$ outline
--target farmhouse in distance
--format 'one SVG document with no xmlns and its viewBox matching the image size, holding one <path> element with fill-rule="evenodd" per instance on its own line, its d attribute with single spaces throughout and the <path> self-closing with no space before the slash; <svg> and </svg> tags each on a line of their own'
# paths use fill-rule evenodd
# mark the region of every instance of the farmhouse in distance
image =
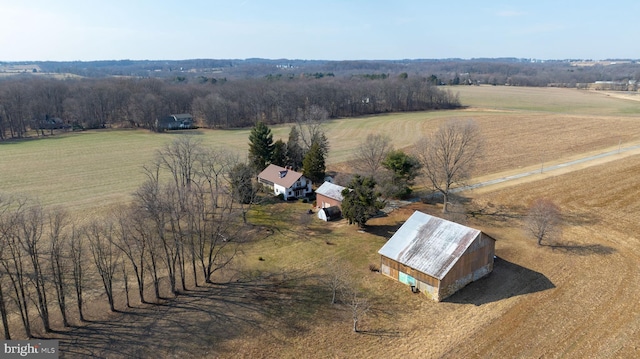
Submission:
<svg viewBox="0 0 640 359">
<path fill-rule="evenodd" d="M 194 121 L 192 115 L 188 114 L 173 114 L 161 118 L 157 120 L 156 127 L 158 131 L 172 130 L 181 129 L 190 129 L 194 128 Z"/>
<path fill-rule="evenodd" d="M 413 291 L 420 291 L 436 301 L 441 301 L 454 293 L 468 284 L 489 274 L 493 269 L 495 249 L 495 239 L 478 230 L 416 211 L 409 218 L 378 252 L 381 256 L 381 272 L 386 275 L 403 283 L 411 286 Z"/>
</svg>

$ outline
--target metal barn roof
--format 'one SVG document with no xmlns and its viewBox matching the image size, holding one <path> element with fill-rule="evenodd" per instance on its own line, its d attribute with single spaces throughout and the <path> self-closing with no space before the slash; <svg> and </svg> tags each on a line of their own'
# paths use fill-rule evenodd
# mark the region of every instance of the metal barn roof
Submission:
<svg viewBox="0 0 640 359">
<path fill-rule="evenodd" d="M 399 229 L 378 252 L 380 254 L 435 278 L 441 281 L 444 277 L 475 239 L 480 235 L 481 231 L 423 213 L 416 211 Z"/>
<path fill-rule="evenodd" d="M 323 195 L 329 198 L 341 201 L 343 200 L 342 191 L 346 188 L 326 181 L 315 191 L 317 195 L 319 194 Z"/>
</svg>

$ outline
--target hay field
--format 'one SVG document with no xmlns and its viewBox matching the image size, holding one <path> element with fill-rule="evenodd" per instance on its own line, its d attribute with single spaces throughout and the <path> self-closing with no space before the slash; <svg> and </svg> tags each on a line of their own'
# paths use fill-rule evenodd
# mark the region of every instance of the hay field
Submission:
<svg viewBox="0 0 640 359">
<path fill-rule="evenodd" d="M 282 204 L 252 214 L 254 222 L 272 229 L 244 251 L 234 270 L 256 281 L 200 288 L 161 308 L 140 306 L 136 310 L 103 317 L 80 328 L 54 334 L 81 355 L 124 357 L 141 356 L 237 357 L 254 358 L 372 358 L 494 358 L 631 358 L 640 357 L 640 239 L 640 203 L 636 195 L 640 190 L 640 156 L 628 156 L 623 159 L 525 183 L 507 183 L 467 194 L 470 225 L 481 228 L 497 239 L 495 270 L 490 276 L 465 288 L 441 304 L 411 293 L 407 287 L 368 270 L 369 263 L 379 263 L 377 251 L 415 208 L 438 215 L 438 206 L 417 204 L 395 211 L 387 217 L 373 219 L 363 234 L 342 221 L 328 225 L 315 221 L 307 226 L 297 222 L 308 206 L 300 203 Z M 390 134 L 396 147 L 409 147 L 424 132 L 431 131 L 448 118 L 475 118 L 486 136 L 486 156 L 478 163 L 477 176 L 490 177 L 547 162 L 561 162 L 574 157 L 640 142 L 640 103 L 597 93 L 565 89 L 540 89 L 489 87 L 460 87 L 460 99 L 472 107 L 457 111 L 384 115 L 331 121 L 326 130 L 331 143 L 330 166 L 341 167 L 350 157 L 351 150 L 368 132 Z M 63 203 L 88 216 L 113 203 L 126 200 L 142 180 L 141 166 L 152 158 L 154 151 L 180 133 L 158 135 L 142 131 L 99 131 L 24 142 L 0 143 L 0 188 L 5 191 L 21 191 L 38 195 L 45 204 Z M 350 271 L 351 281 L 367 293 L 373 308 L 361 324 L 362 334 L 351 333 L 351 318 L 344 306 L 328 304 L 328 293 L 317 283 L 333 269 L 325 265 L 333 258 L 341 259 Z M 542 196 L 554 199 L 563 209 L 566 224 L 562 239 L 549 246 L 539 247 L 521 231 L 521 218 L 529 201 Z M 249 130 L 195 132 L 204 143 L 242 151 L 246 146 Z M 288 135 L 288 126 L 273 128 L 276 139 Z M 94 305 L 106 304 L 105 298 L 96 298 Z"/>
<path fill-rule="evenodd" d="M 478 87 L 455 87 L 460 93 L 461 101 L 472 106 L 463 110 L 389 114 L 350 119 L 330 120 L 325 129 L 331 145 L 328 161 L 329 169 L 341 170 L 348 167 L 343 164 L 352 159 L 353 149 L 370 133 L 382 133 L 390 136 L 395 147 L 409 149 L 424 134 L 433 131 L 443 122 L 451 118 L 473 118 L 479 123 L 485 138 L 485 156 L 478 162 L 476 176 L 487 176 L 538 164 L 559 162 L 591 152 L 596 152 L 640 142 L 639 116 L 632 114 L 640 112 L 640 102 L 608 96 L 604 93 L 552 88 Z M 50 137 L 40 140 L 0 142 L 0 189 L 12 193 L 21 192 L 37 197 L 45 204 L 62 204 L 86 213 L 125 199 L 143 182 L 142 166 L 149 163 L 157 150 L 176 136 L 193 135 L 201 139 L 203 144 L 246 155 L 249 129 L 233 130 L 203 130 L 156 134 L 141 130 L 122 130 L 90 131 Z M 274 139 L 281 138 L 286 141 L 290 126 L 273 126 Z"/>
</svg>

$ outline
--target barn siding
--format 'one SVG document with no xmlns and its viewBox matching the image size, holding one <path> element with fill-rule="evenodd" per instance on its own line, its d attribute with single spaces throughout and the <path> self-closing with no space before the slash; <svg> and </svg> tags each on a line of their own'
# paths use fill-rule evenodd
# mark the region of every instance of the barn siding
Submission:
<svg viewBox="0 0 640 359">
<path fill-rule="evenodd" d="M 421 293 L 425 294 L 426 295 L 431 299 L 438 301 L 439 300 L 438 296 L 439 288 L 430 285 L 421 281 L 417 281 L 417 287 Z"/>
<path fill-rule="evenodd" d="M 439 301 L 451 295 L 468 284 L 485 276 L 491 272 L 493 268 L 493 258 L 495 250 L 495 241 L 489 237 L 484 235 L 479 235 L 442 280 L 440 288 Z"/>
<path fill-rule="evenodd" d="M 415 278 L 415 285 L 419 291 L 434 300 L 439 300 L 438 294 L 440 284 L 438 280 L 423 273 L 401 264 L 385 256 L 381 256 L 381 273 L 397 281 L 400 281 L 400 272 Z"/>
<path fill-rule="evenodd" d="M 320 208 L 324 208 L 334 206 L 341 206 L 341 201 L 336 200 L 325 196 L 321 194 L 316 194 L 316 206 Z"/>
<path fill-rule="evenodd" d="M 391 269 L 396 271 L 396 275 L 391 278 L 398 280 L 397 272 L 402 272 L 411 276 L 417 280 L 425 283 L 435 287 L 439 287 L 439 281 L 435 278 L 407 266 L 401 264 L 385 256 L 381 256 L 381 265 L 387 265 Z"/>
</svg>

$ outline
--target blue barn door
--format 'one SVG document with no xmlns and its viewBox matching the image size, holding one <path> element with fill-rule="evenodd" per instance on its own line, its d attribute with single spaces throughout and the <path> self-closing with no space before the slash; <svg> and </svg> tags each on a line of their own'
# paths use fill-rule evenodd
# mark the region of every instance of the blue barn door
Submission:
<svg viewBox="0 0 640 359">
<path fill-rule="evenodd" d="M 399 281 L 405 284 L 415 286 L 416 282 L 415 278 L 414 278 L 411 276 L 402 272 L 399 272 Z"/>
</svg>

